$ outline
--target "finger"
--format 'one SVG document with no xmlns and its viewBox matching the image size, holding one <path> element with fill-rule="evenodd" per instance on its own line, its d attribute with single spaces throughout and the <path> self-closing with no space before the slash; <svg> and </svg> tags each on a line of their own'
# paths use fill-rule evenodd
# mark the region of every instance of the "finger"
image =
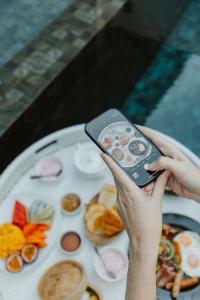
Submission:
<svg viewBox="0 0 200 300">
<path fill-rule="evenodd" d="M 121 212 L 124 211 L 124 205 L 123 201 L 121 201 L 120 197 L 117 197 L 117 202 L 116 200 L 117 206 Z"/>
<path fill-rule="evenodd" d="M 154 188 L 155 182 L 151 182 L 149 185 L 144 188 L 144 191 L 148 193 L 149 192 L 151 192 Z"/>
<path fill-rule="evenodd" d="M 103 153 L 100 153 L 101 157 L 107 165 L 111 171 L 114 177 L 118 183 L 128 190 L 132 188 L 133 192 L 139 194 L 137 195 L 141 195 L 141 192 L 139 188 L 128 176 L 114 161 L 111 157 Z"/>
<path fill-rule="evenodd" d="M 165 146 L 169 146 L 169 141 L 158 133 L 151 129 L 143 126 L 139 126 L 138 124 L 139 131 L 140 129 L 144 134 L 145 135 L 155 143 L 158 147 L 163 145 Z"/>
<path fill-rule="evenodd" d="M 155 197 L 157 200 L 158 198 L 162 199 L 164 192 L 165 186 L 169 176 L 169 172 L 167 171 L 166 171 L 162 173 L 158 178 L 155 183 L 154 190 L 153 189 L 152 197 Z"/>
<path fill-rule="evenodd" d="M 165 170 L 163 169 L 171 171 L 174 175 L 178 175 L 182 173 L 180 172 L 183 172 L 183 163 L 174 159 L 169 158 L 167 157 L 162 156 L 157 160 L 155 161 L 150 164 L 145 164 L 144 167 L 147 170 L 154 171 Z"/>
<path fill-rule="evenodd" d="M 116 206 L 119 214 L 122 219 L 122 221 L 126 210 L 127 209 L 125 209 L 123 201 L 121 201 L 119 195 L 117 197 Z"/>
<path fill-rule="evenodd" d="M 126 181 L 126 180 L 130 180 L 127 175 L 114 161 L 111 157 L 106 154 L 102 153 L 100 155 L 101 157 L 107 165 L 112 173 L 116 182 L 123 182 L 125 185 Z"/>
<path fill-rule="evenodd" d="M 119 199 L 119 197 L 117 197 L 116 202 L 116 207 L 119 213 L 120 212 L 122 211 L 122 207 L 121 203 Z"/>
<path fill-rule="evenodd" d="M 153 131 L 153 130 L 146 127 L 137 125 L 137 126 L 142 132 L 143 133 L 167 156 L 171 157 L 175 156 L 173 154 L 183 159 L 183 158 L 187 158 L 186 157 L 173 143 L 173 142 L 170 141 L 157 132 Z"/>
</svg>

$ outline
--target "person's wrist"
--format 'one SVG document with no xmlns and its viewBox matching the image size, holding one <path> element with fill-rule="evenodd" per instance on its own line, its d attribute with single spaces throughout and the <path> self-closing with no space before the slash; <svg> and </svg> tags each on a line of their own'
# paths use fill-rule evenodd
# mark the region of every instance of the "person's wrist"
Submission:
<svg viewBox="0 0 200 300">
<path fill-rule="evenodd" d="M 137 258 L 147 262 L 150 262 L 155 263 L 157 260 L 159 245 L 160 239 L 160 235 L 159 238 L 155 237 L 150 237 L 150 236 L 147 238 L 139 238 L 129 239 L 129 254 L 130 258 L 137 257 Z"/>
<path fill-rule="evenodd" d="M 152 271 L 155 270 L 157 261 L 158 253 L 157 251 L 144 251 L 144 249 L 139 248 L 135 249 L 129 248 L 129 264 L 134 266 L 139 265 L 141 269 L 142 268 L 147 268 Z"/>
</svg>

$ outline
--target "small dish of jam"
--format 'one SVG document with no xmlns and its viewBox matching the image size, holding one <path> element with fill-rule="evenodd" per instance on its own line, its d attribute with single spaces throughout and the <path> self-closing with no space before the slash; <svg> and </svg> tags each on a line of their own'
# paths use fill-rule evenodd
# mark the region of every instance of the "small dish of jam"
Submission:
<svg viewBox="0 0 200 300">
<path fill-rule="evenodd" d="M 70 231 L 65 233 L 61 236 L 60 243 L 60 248 L 62 252 L 66 254 L 70 254 L 74 255 L 75 254 L 80 250 L 82 242 L 79 233 L 78 233 L 74 231 Z"/>
</svg>

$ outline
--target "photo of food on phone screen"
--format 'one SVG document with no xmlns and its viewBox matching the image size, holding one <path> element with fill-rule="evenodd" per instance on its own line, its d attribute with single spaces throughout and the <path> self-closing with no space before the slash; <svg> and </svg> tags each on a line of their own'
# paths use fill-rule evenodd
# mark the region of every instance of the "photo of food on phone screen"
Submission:
<svg viewBox="0 0 200 300">
<path fill-rule="evenodd" d="M 85 130 L 89 137 L 105 152 L 112 157 L 136 184 L 141 187 L 146 185 L 157 177 L 162 172 L 156 172 L 153 174 L 145 170 L 144 167 L 145 163 L 150 163 L 158 159 L 161 155 L 161 153 L 157 147 L 148 140 L 138 128 L 133 124 L 117 109 L 110 109 L 86 124 Z"/>
<path fill-rule="evenodd" d="M 151 153 L 152 147 L 148 142 L 140 133 L 136 128 L 132 127 L 128 122 L 124 121 L 125 122 L 116 122 L 109 125 L 102 130 L 98 139 L 99 143 L 119 162 L 121 166 L 125 168 L 127 167 L 131 167 L 135 166 L 146 157 Z"/>
</svg>

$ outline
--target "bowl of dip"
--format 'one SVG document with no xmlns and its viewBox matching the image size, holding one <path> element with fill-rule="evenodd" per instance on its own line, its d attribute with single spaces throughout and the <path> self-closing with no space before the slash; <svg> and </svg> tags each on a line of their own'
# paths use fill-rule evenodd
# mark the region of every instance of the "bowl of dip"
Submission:
<svg viewBox="0 0 200 300">
<path fill-rule="evenodd" d="M 68 231 L 63 234 L 60 239 L 59 245 L 61 252 L 65 254 L 72 255 L 77 254 L 80 250 L 82 243 L 81 237 L 80 234 L 74 231 Z"/>
<path fill-rule="evenodd" d="M 74 215 L 80 212 L 82 208 L 82 205 L 80 197 L 76 194 L 72 193 L 69 193 L 62 197 L 61 202 L 61 210 L 64 215 L 69 215 L 67 216 Z"/>
<path fill-rule="evenodd" d="M 45 182 L 49 182 L 51 183 L 60 180 L 62 176 L 63 172 L 63 164 L 61 160 L 55 157 L 48 157 L 42 159 L 37 163 L 35 168 L 36 170 L 36 178 L 38 175 L 38 180 L 40 180 Z"/>
<path fill-rule="evenodd" d="M 74 163 L 76 167 L 77 170 L 83 175 L 89 178 L 94 178 L 98 177 L 103 176 L 103 175 L 105 168 L 105 164 L 101 158 L 100 155 L 100 151 L 95 145 L 89 144 L 78 144 L 78 146 L 75 152 L 74 157 Z"/>
<path fill-rule="evenodd" d="M 108 270 L 112 271 L 115 274 L 116 278 L 114 279 L 109 277 L 106 273 L 105 268 L 102 262 L 99 257 L 99 256 L 95 255 L 94 262 L 94 264 L 95 270 L 98 276 L 105 281 L 110 282 L 114 282 L 122 280 L 126 275 L 128 270 L 128 259 L 120 250 L 116 248 L 105 247 L 101 249 L 99 249 L 99 252 Z"/>
</svg>

